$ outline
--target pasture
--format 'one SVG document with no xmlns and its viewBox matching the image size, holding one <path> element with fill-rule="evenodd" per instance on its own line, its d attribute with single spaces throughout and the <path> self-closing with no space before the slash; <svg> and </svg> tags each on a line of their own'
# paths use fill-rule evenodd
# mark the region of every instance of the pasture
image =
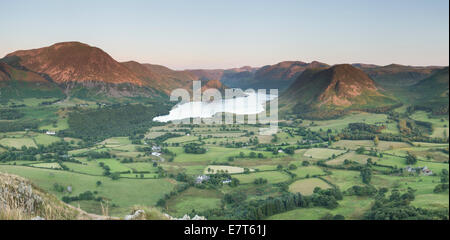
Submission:
<svg viewBox="0 0 450 240">
<path fill-rule="evenodd" d="M 240 167 L 232 166 L 211 165 L 209 165 L 204 171 L 205 174 L 211 174 L 221 172 L 225 172 L 231 174 L 235 174 L 242 173 L 244 172 L 244 168 Z M 254 171 L 253 169 L 249 169 L 250 171 Z"/>
<path fill-rule="evenodd" d="M 21 176 L 31 180 L 35 184 L 41 188 L 55 195 L 59 198 L 67 194 L 55 191 L 53 185 L 56 183 L 66 186 L 72 186 L 73 191 L 71 195 L 76 195 L 88 191 L 97 191 L 99 196 L 107 198 L 110 205 L 115 204 L 117 207 L 110 209 L 110 213 L 114 216 L 122 216 L 129 213 L 133 205 L 139 205 L 154 206 L 158 200 L 173 189 L 175 183 L 167 179 L 128 179 L 124 178 L 117 180 L 112 180 L 111 178 L 100 176 L 93 176 L 65 171 L 36 168 L 22 166 L 0 165 L 0 171 Z M 89 209 L 83 209 L 91 213 L 100 209 Z M 98 180 L 102 183 L 99 187 L 95 184 Z M 73 202 L 74 206 L 78 206 L 76 202 Z M 100 205 L 91 205 L 95 207 Z"/>
<path fill-rule="evenodd" d="M 330 158 L 334 155 L 336 156 L 341 154 L 345 152 L 344 150 L 340 150 L 323 148 L 311 148 L 313 149 L 308 149 L 304 154 L 305 157 L 313 158 L 318 159 L 326 159 Z"/>
<path fill-rule="evenodd" d="M 293 193 L 300 193 L 303 195 L 311 195 L 316 187 L 318 187 L 322 189 L 326 189 L 331 188 L 331 186 L 322 180 L 318 178 L 309 178 L 307 179 L 297 180 L 289 186 L 289 191 Z"/>
<path fill-rule="evenodd" d="M 237 178 L 240 182 L 242 184 L 253 184 L 254 180 L 260 178 L 267 179 L 268 183 L 273 184 L 284 182 L 290 179 L 290 177 L 286 174 L 282 172 L 276 171 L 267 171 L 265 172 L 258 172 L 247 174 L 242 174 L 234 175 L 233 177 Z"/>
<path fill-rule="evenodd" d="M 319 220 L 328 214 L 336 215 L 339 214 L 344 216 L 346 220 L 350 220 L 361 219 L 362 215 L 370 208 L 373 201 L 372 199 L 366 197 L 346 196 L 343 200 L 339 201 L 339 206 L 335 209 L 330 210 L 325 208 L 318 207 L 310 208 L 301 208 L 278 214 L 271 216 L 266 219 L 270 220 Z"/>
<path fill-rule="evenodd" d="M 301 178 L 309 177 L 318 176 L 324 175 L 325 173 L 322 169 L 322 168 L 315 166 L 311 166 L 305 167 L 301 166 L 294 170 L 288 170 L 291 172 L 297 175 L 296 176 L 296 177 Z"/>
<path fill-rule="evenodd" d="M 37 147 L 35 143 L 31 138 L 24 137 L 22 138 L 4 138 L 0 139 L 0 145 L 2 145 L 8 147 L 19 149 L 23 146 L 28 147 Z"/>
<path fill-rule="evenodd" d="M 192 188 L 192 187 L 187 190 L 183 192 L 167 202 L 167 208 L 168 212 L 174 216 L 181 217 L 185 214 L 191 213 L 193 209 L 198 212 L 207 210 L 220 208 L 222 196 L 222 194 L 216 190 Z"/>
<path fill-rule="evenodd" d="M 331 165 L 340 165 L 344 164 L 345 160 L 346 160 L 359 163 L 360 164 L 366 164 L 368 159 L 372 159 L 372 162 L 374 162 L 378 161 L 378 158 L 372 156 L 362 155 L 352 151 L 339 156 L 334 159 L 327 161 L 326 164 Z"/>
</svg>

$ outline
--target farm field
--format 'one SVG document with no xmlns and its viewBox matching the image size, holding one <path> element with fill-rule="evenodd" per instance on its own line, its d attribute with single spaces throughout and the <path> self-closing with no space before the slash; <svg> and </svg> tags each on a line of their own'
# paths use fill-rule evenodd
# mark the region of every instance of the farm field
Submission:
<svg viewBox="0 0 450 240">
<path fill-rule="evenodd" d="M 179 125 L 169 124 L 152 127 L 137 136 L 109 136 L 90 142 L 83 138 L 56 134 L 52 136 L 43 133 L 44 128 L 58 132 L 69 128 L 66 112 L 53 105 L 27 112 L 24 118 L 36 117 L 42 120 L 39 130 L 0 132 L 0 171 L 15 174 L 26 177 L 39 187 L 53 194 L 60 199 L 73 197 L 68 203 L 91 213 L 101 214 L 105 205 L 112 216 L 122 216 L 129 213 L 134 205 L 154 207 L 177 218 L 194 213 L 208 216 L 217 210 L 233 211 L 243 204 L 254 205 L 275 198 L 281 198 L 287 194 L 300 194 L 305 197 L 318 198 L 315 188 L 328 189 L 334 188 L 343 194 L 343 199 L 338 201 L 337 207 L 329 208 L 313 205 L 267 216 L 263 219 L 321 219 L 340 214 L 347 219 L 362 219 L 375 201 L 375 196 L 358 196 L 346 194 L 355 186 L 365 187 L 369 185 L 377 190 L 387 188 L 390 194 L 394 189 L 404 193 L 414 188 L 414 199 L 409 205 L 426 209 L 444 209 L 449 205 L 448 190 L 435 192 L 436 187 L 441 183 L 442 174 L 448 173 L 448 142 L 408 141 L 392 141 L 354 140 L 338 138 L 334 140 L 333 136 L 346 129 L 349 123 L 354 122 L 387 126 L 382 132 L 399 136 L 398 123 L 383 114 L 358 113 L 334 120 L 291 122 L 280 124 L 277 134 L 266 136 L 258 135 L 259 127 L 244 125 Z M 418 120 L 432 122 L 434 129 L 445 128 L 445 124 L 422 113 L 411 116 Z M 422 173 L 408 173 L 405 168 L 426 167 L 433 172 L 428 176 Z M 365 168 L 371 168 L 370 184 L 364 183 L 361 171 Z M 87 200 L 75 198 L 86 191 L 94 192 L 94 199 Z M 186 153 L 187 146 L 196 146 L 204 151 L 200 153 Z M 418 162 L 411 164 L 406 163 L 407 154 L 413 154 Z M 225 216 L 210 216 L 211 219 L 223 219 Z M 172 137 L 166 133 L 177 133 Z M 70 185 L 72 193 L 66 190 Z M 366 151 L 360 152 L 362 146 Z M 164 135 L 169 137 L 157 138 Z"/>
<path fill-rule="evenodd" d="M 49 192 L 54 194 L 59 198 L 67 194 L 55 191 L 53 185 L 56 183 L 66 186 L 72 186 L 73 191 L 72 195 L 80 194 L 86 191 L 97 191 L 99 196 L 107 198 L 110 206 L 114 204 L 118 207 L 109 208 L 111 214 L 116 215 L 121 215 L 128 214 L 132 206 L 137 205 L 155 205 L 158 200 L 165 194 L 169 193 L 174 186 L 173 182 L 166 179 L 121 179 L 118 181 L 111 180 L 110 178 L 101 176 L 93 176 L 82 174 L 73 173 L 65 171 L 42 169 L 20 166 L 12 166 L 0 165 L 0 171 L 25 177 L 29 179 L 42 188 Z M 97 181 L 102 181 L 101 186 L 97 187 L 96 184 Z M 93 209 L 85 209 L 90 212 Z"/>
<path fill-rule="evenodd" d="M 356 162 L 360 164 L 366 164 L 368 159 L 372 159 L 372 162 L 377 162 L 379 159 L 375 157 L 371 156 L 364 155 L 355 153 L 356 152 L 350 152 L 339 156 L 337 158 L 330 160 L 326 162 L 329 165 L 340 165 L 344 164 L 345 160 Z"/>
<path fill-rule="evenodd" d="M 266 219 L 271 220 L 319 220 L 328 214 L 335 215 L 339 214 L 345 217 L 345 219 L 351 220 L 354 219 L 361 219 L 362 215 L 369 209 L 373 201 L 372 199 L 365 197 L 358 197 L 350 196 L 343 199 L 345 200 L 339 201 L 339 206 L 335 209 L 331 210 L 324 208 L 304 208 L 293 210 L 272 216 Z"/>
<path fill-rule="evenodd" d="M 35 168 L 40 168 L 57 169 L 61 169 L 61 166 L 57 163 L 39 163 L 35 164 L 31 164 L 30 166 L 37 167 Z"/>
<path fill-rule="evenodd" d="M 304 154 L 305 157 L 308 157 L 318 159 L 326 159 L 330 158 L 334 155 L 336 155 L 336 156 L 344 153 L 346 151 L 340 150 L 331 149 L 317 148 L 314 148 L 307 150 Z"/>
<path fill-rule="evenodd" d="M 261 151 L 254 151 L 247 149 L 228 148 L 211 146 L 212 147 L 207 147 L 207 152 L 204 154 L 194 154 L 184 153 L 183 147 L 167 147 L 170 151 L 176 154 L 174 162 L 200 162 L 211 163 L 215 162 L 218 163 L 223 162 L 227 162 L 229 157 L 234 157 L 239 156 L 241 152 L 248 156 L 251 152 L 255 152 L 256 154 L 261 153 L 266 157 L 274 157 L 273 153 L 269 153 Z M 284 154 L 280 154 L 275 157 L 280 157 Z"/>
<path fill-rule="evenodd" d="M 295 174 L 297 176 L 295 177 L 302 178 L 309 177 L 318 176 L 326 174 L 323 170 L 322 168 L 315 166 L 310 166 L 306 167 L 302 166 L 299 166 L 297 169 L 293 170 L 289 170 L 290 172 Z"/>
<path fill-rule="evenodd" d="M 167 205 L 170 213 L 175 216 L 180 217 L 187 213 L 192 212 L 192 210 L 198 211 L 202 211 L 207 210 L 216 209 L 220 207 L 221 203 L 222 194 L 214 190 L 210 190 L 193 188 L 189 188 L 189 189 L 185 191 L 172 200 L 169 201 Z"/>
<path fill-rule="evenodd" d="M 242 184 L 250 184 L 254 182 L 254 180 L 260 178 L 267 179 L 268 182 L 272 184 L 279 183 L 286 181 L 290 178 L 287 174 L 277 171 L 269 171 L 267 172 L 259 172 L 247 174 L 243 174 L 235 175 L 234 177 L 238 179 Z"/>
<path fill-rule="evenodd" d="M 382 151 L 401 148 L 409 147 L 412 146 L 408 144 L 403 142 L 399 142 L 381 141 L 379 142 L 378 146 L 375 146 L 374 142 L 370 140 L 342 140 L 335 142 L 332 146 L 336 148 L 355 150 L 360 147 L 377 149 Z"/>
<path fill-rule="evenodd" d="M 16 148 L 18 149 L 24 146 L 27 147 L 37 147 L 33 139 L 29 138 L 3 138 L 1 139 L 0 140 L 0 144 L 7 147 Z"/>
<path fill-rule="evenodd" d="M 357 122 L 361 122 L 369 124 L 386 124 L 387 119 L 387 115 L 383 114 L 377 114 L 358 112 L 356 112 L 348 116 L 333 120 L 317 121 L 304 121 L 304 125 L 308 127 L 313 131 L 319 131 L 321 128 L 324 132 L 330 129 L 333 131 L 337 130 L 341 130 L 346 127 L 347 127 L 348 123 Z"/>
<path fill-rule="evenodd" d="M 210 165 L 204 170 L 205 175 L 206 174 L 211 173 L 223 172 L 221 171 L 231 174 L 243 173 L 244 172 L 244 168 L 240 167 L 230 166 Z M 254 171 L 253 169 L 249 169 L 249 171 Z"/>
<path fill-rule="evenodd" d="M 49 145 L 56 142 L 61 141 L 61 139 L 57 137 L 44 134 L 40 134 L 36 136 L 35 135 L 34 140 L 37 145 Z"/>
<path fill-rule="evenodd" d="M 318 178 L 309 178 L 307 179 L 297 180 L 289 186 L 289 191 L 295 193 L 300 193 L 304 195 L 311 195 L 316 187 L 318 187 L 322 189 L 326 189 L 331 187 L 331 186 L 322 180 Z"/>
</svg>

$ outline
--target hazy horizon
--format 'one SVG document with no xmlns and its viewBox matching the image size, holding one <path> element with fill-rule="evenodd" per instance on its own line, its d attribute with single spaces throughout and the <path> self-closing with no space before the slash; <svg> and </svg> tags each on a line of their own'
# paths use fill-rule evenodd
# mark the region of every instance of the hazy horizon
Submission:
<svg viewBox="0 0 450 240">
<path fill-rule="evenodd" d="M 194 3 L 179 1 L 94 1 L 34 1 L 20 0 L 3 3 L 0 16 L 0 30 L 4 33 L 0 41 L 0 56 L 19 50 L 39 48 L 66 41 L 79 41 L 102 49 L 118 61 L 134 61 L 162 65 L 175 69 L 223 69 L 246 66 L 259 67 L 285 61 L 320 61 L 331 65 L 343 63 L 360 63 L 382 65 L 397 64 L 419 66 L 449 66 L 449 2 L 440 0 L 428 1 L 368 1 L 338 1 L 325 0 L 313 2 L 299 1 L 230 1 L 224 2 L 198 1 Z"/>
</svg>

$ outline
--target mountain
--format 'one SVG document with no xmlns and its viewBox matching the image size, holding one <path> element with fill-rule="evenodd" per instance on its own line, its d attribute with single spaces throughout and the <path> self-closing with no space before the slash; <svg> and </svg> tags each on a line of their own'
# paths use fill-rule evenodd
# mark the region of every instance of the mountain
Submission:
<svg viewBox="0 0 450 240">
<path fill-rule="evenodd" d="M 11 53 L 6 56 L 4 61 L 13 66 L 20 66 L 25 68 L 30 71 L 48 75 L 56 84 L 62 84 L 72 82 L 100 82 L 117 84 L 124 83 L 128 83 L 140 86 L 144 85 L 142 81 L 138 78 L 128 69 L 115 60 L 101 49 L 77 42 L 65 42 L 55 44 L 51 46 L 32 50 L 22 50 Z"/>
<path fill-rule="evenodd" d="M 163 82 L 164 90 L 168 95 L 171 91 L 177 88 L 182 88 L 186 89 L 190 91 L 192 90 L 192 81 L 199 80 L 199 77 L 194 74 L 190 72 L 185 70 L 181 71 L 176 71 L 161 65 L 149 64 L 142 64 L 151 71 L 160 76 L 159 80 Z"/>
<path fill-rule="evenodd" d="M 365 72 L 378 84 L 386 88 L 395 87 L 400 87 L 411 86 L 428 77 L 434 73 L 442 67 L 429 66 L 431 67 L 423 67 L 407 66 L 395 64 L 391 64 L 386 66 L 379 66 L 367 64 L 354 64 L 354 66 L 359 68 Z"/>
<path fill-rule="evenodd" d="M 449 100 L 449 68 L 447 67 L 436 72 L 436 73 L 412 86 L 409 87 L 409 89 L 415 98 L 416 105 L 425 108 L 432 110 L 436 114 L 448 114 Z"/>
<path fill-rule="evenodd" d="M 55 84 L 49 81 L 40 75 L 36 73 L 20 69 L 15 68 L 5 63 L 0 61 L 0 102 L 4 103 L 8 101 L 8 99 L 12 99 L 28 97 L 53 97 L 60 98 L 64 97 L 64 94 L 60 88 Z"/>
<path fill-rule="evenodd" d="M 126 67 L 142 81 L 144 85 L 149 86 L 167 95 L 169 95 L 171 91 L 177 88 L 192 89 L 192 81 L 197 80 L 196 76 L 187 72 L 179 71 L 175 71 L 163 66 L 150 64 L 143 64 L 133 61 L 120 63 Z"/>
<path fill-rule="evenodd" d="M 373 64 L 356 63 L 355 63 L 351 65 L 357 68 L 364 69 L 370 69 L 380 67 L 380 66 Z"/>
<path fill-rule="evenodd" d="M 19 69 L 17 69 L 3 62 L 0 62 L 0 82 L 17 81 L 25 82 L 38 83 L 45 83 L 49 82 L 46 79 L 39 75 L 33 72 L 26 71 Z"/>
<path fill-rule="evenodd" d="M 79 98 L 128 97 L 142 96 L 153 97 L 161 97 L 162 94 L 140 79 L 130 70 L 115 60 L 101 49 L 77 42 L 64 42 L 37 49 L 27 50 L 20 50 L 9 54 L 0 61 L 28 76 L 28 82 L 34 83 L 41 82 L 58 89 L 66 95 Z M 16 79 L 19 84 L 23 84 L 25 79 Z M 30 87 L 34 92 L 35 86 Z"/>
<path fill-rule="evenodd" d="M 333 118 L 341 115 L 350 110 L 380 111 L 398 104 L 397 100 L 382 93 L 373 80 L 365 73 L 359 69 L 347 64 L 342 64 L 327 68 L 321 68 L 309 69 L 303 72 L 280 98 L 280 106 L 283 111 L 299 114 L 306 118 L 316 118 L 320 119 Z"/>
<path fill-rule="evenodd" d="M 307 69 L 322 67 L 326 67 L 329 65 L 315 61 L 310 63 L 298 61 L 285 61 L 272 65 L 267 65 L 260 68 L 254 68 L 249 66 L 245 66 L 240 68 L 205 70 L 201 69 L 191 70 L 186 70 L 196 76 L 197 76 L 199 80 L 214 80 L 218 79 L 225 85 L 232 88 L 241 88 L 244 90 L 248 88 L 259 89 L 267 89 L 276 88 L 281 90 L 285 90 L 301 73 Z"/>
<path fill-rule="evenodd" d="M 141 64 L 134 61 L 119 63 L 101 49 L 78 42 L 63 42 L 47 47 L 37 49 L 17 51 L 9 54 L 0 61 L 1 65 L 0 80 L 4 82 L 14 82 L 20 84 L 31 83 L 51 86 L 68 95 L 80 98 L 103 97 L 134 97 L 138 96 L 153 97 L 160 97 L 167 96 L 173 89 L 180 88 L 192 89 L 191 81 L 199 79 L 195 75 L 186 71 L 175 71 L 163 66 L 148 64 Z"/>
<path fill-rule="evenodd" d="M 220 80 L 228 87 L 245 89 L 249 88 L 260 89 L 268 89 L 275 88 L 281 90 L 285 90 L 301 73 L 307 69 L 322 67 L 326 67 L 329 65 L 315 61 L 310 63 L 298 61 L 285 61 L 272 65 L 267 65 L 260 68 L 243 67 L 238 69 L 230 69 L 224 71 Z"/>
<path fill-rule="evenodd" d="M 205 81 L 214 80 L 220 80 L 222 77 L 225 71 L 226 70 L 220 69 L 194 69 L 190 70 L 185 70 L 190 73 L 191 73 L 196 76 L 197 76 L 199 80 Z"/>
</svg>

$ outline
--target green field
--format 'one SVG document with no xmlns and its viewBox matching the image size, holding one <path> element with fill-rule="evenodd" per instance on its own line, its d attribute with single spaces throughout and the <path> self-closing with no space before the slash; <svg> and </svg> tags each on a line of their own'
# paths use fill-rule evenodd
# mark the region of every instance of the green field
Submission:
<svg viewBox="0 0 450 240">
<path fill-rule="evenodd" d="M 75 197 L 87 191 L 93 192 L 97 200 L 74 200 L 69 203 L 91 213 L 102 214 L 102 205 L 107 207 L 110 215 L 122 217 L 130 212 L 134 206 L 156 207 L 161 211 L 179 218 L 186 214 L 206 214 L 224 214 L 210 219 L 233 217 L 243 204 L 257 205 L 272 198 L 284 198 L 289 193 L 299 193 L 310 197 L 316 187 L 327 189 L 337 187 L 343 194 L 343 200 L 338 201 L 339 206 L 333 209 L 323 208 L 310 202 L 307 208 L 296 209 L 271 216 L 263 216 L 267 219 L 321 219 L 326 216 L 341 214 L 347 219 L 362 219 L 375 201 L 375 196 L 367 197 L 350 196 L 352 186 L 367 186 L 362 180 L 361 173 L 371 159 L 371 185 L 377 189 L 386 188 L 391 192 L 396 188 L 403 194 L 410 188 L 415 190 L 412 206 L 428 209 L 448 209 L 449 203 L 448 190 L 441 193 L 435 193 L 436 186 L 446 179 L 440 175 L 449 169 L 448 143 L 441 138 L 448 135 L 448 116 L 434 117 L 427 112 L 417 111 L 412 113 L 404 106 L 393 111 L 401 114 L 397 116 L 391 113 L 381 114 L 354 112 L 346 116 L 330 120 L 311 120 L 291 118 L 280 119 L 278 132 L 274 135 L 258 135 L 260 126 L 250 125 L 182 125 L 153 123 L 125 132 L 117 131 L 113 134 L 89 138 L 70 134 L 69 120 L 71 112 L 77 111 L 102 109 L 98 102 L 70 99 L 48 106 L 39 106 L 39 101 L 24 100 L 27 106 L 17 108 L 25 114 L 21 120 L 1 120 L 8 121 L 32 120 L 39 123 L 37 128 L 1 132 L 0 137 L 0 171 L 19 175 L 30 179 L 32 183 L 61 199 L 65 196 Z M 349 123 L 364 123 L 387 127 L 378 134 L 394 141 L 374 141 L 372 136 L 361 130 L 354 131 L 347 129 Z M 402 119 L 430 122 L 434 130 L 422 132 L 423 126 L 409 136 L 399 130 L 399 121 Z M 416 167 L 427 167 L 434 173 L 430 176 L 399 171 L 409 166 Z M 201 154 L 185 153 L 187 143 L 197 143 L 207 151 Z M 169 138 L 161 142 L 156 138 L 168 133 L 178 133 L 178 137 Z M 417 156 L 417 164 L 406 164 L 407 153 Z M 213 180 L 201 182 L 196 181 L 199 175 L 208 175 Z M 240 181 L 222 185 L 223 180 L 236 178 Z M 58 131 L 57 136 L 46 135 L 44 130 Z M 72 109 L 75 105 L 85 103 L 90 105 Z M 160 158 L 151 154 L 155 151 L 161 151 Z M 357 155 L 357 149 L 362 147 L 366 150 Z M 72 193 L 68 193 L 67 186 L 72 186 Z M 320 192 L 310 198 L 314 199 L 324 192 Z M 162 150 L 152 149 L 157 144 Z M 440 139 L 428 139 L 429 135 Z M 109 153 L 104 155 L 97 155 L 92 153 Z M 24 146 L 37 148 L 27 150 Z"/>
<path fill-rule="evenodd" d="M 39 145 L 49 145 L 56 142 L 61 141 L 61 139 L 57 137 L 44 134 L 40 134 L 34 137 L 34 141 Z"/>
<path fill-rule="evenodd" d="M 170 213 L 175 216 L 182 217 L 184 214 L 192 212 L 194 210 L 199 212 L 211 209 L 216 209 L 220 207 L 222 195 L 221 193 L 214 190 L 210 190 L 193 188 L 190 188 L 186 191 L 185 191 L 172 200 L 168 201 L 167 208 Z"/>
<path fill-rule="evenodd" d="M 349 123 L 356 123 L 379 124 L 386 124 L 387 119 L 387 115 L 383 114 L 379 114 L 365 113 L 360 112 L 358 113 L 354 113 L 348 116 L 333 120 L 311 121 L 304 121 L 304 125 L 309 127 L 313 131 L 320 131 L 321 128 L 323 132 L 329 129 L 333 131 L 337 130 L 341 130 L 346 127 L 347 127 Z"/>
<path fill-rule="evenodd" d="M 321 148 L 313 148 L 308 150 L 304 153 L 305 158 L 306 157 L 308 157 L 318 159 L 327 159 L 333 156 L 333 154 L 337 156 L 345 152 L 346 151 L 340 150 L 331 149 Z"/>
<path fill-rule="evenodd" d="M 311 176 L 315 176 L 324 175 L 325 173 L 321 168 L 316 166 L 312 166 L 304 167 L 301 166 L 294 170 L 288 170 L 291 172 L 295 174 L 299 178 L 304 178 L 308 176 L 313 177 Z"/>
<path fill-rule="evenodd" d="M 101 162 L 110 167 L 110 171 L 113 172 L 125 172 L 130 171 L 132 170 L 117 160 L 115 159 L 98 159 L 96 160 L 99 164 Z"/>
<path fill-rule="evenodd" d="M 316 187 L 318 187 L 322 189 L 326 189 L 331 187 L 331 186 L 322 180 L 318 178 L 310 178 L 308 179 L 304 179 L 296 181 L 289 186 L 289 191 L 295 193 L 300 193 L 304 195 L 311 195 Z"/>
<path fill-rule="evenodd" d="M 329 165 L 340 165 L 344 164 L 345 160 L 350 160 L 348 161 L 356 162 L 360 164 L 366 164 L 368 159 L 372 159 L 372 162 L 377 162 L 378 160 L 378 158 L 376 157 L 358 154 L 354 152 L 350 152 L 339 156 L 337 158 L 330 160 L 326 162 Z"/>
<path fill-rule="evenodd" d="M 247 149 L 240 149 L 232 148 L 218 147 L 208 146 L 206 154 L 191 154 L 185 153 L 183 147 L 167 147 L 170 151 L 176 154 L 174 162 L 181 162 L 179 163 L 188 162 L 201 162 L 210 163 L 215 162 L 219 163 L 228 161 L 228 157 L 234 157 L 238 156 L 241 152 L 248 156 L 251 152 L 255 152 L 256 154 L 261 153 L 266 157 L 273 157 L 275 156 L 271 153 L 260 151 L 254 151 Z M 276 156 L 279 157 L 283 156 L 285 154 L 280 154 Z"/>
<path fill-rule="evenodd" d="M 245 172 L 244 171 L 244 168 L 240 167 L 230 166 L 210 165 L 204 170 L 205 175 L 206 174 L 211 173 L 224 172 L 232 174 L 241 173 Z M 253 171 L 255 170 L 251 170 L 249 171 Z"/>
<path fill-rule="evenodd" d="M 122 216 L 129 213 L 132 206 L 137 205 L 144 205 L 153 206 L 165 194 L 171 191 L 174 185 L 173 181 L 165 179 L 122 179 L 114 181 L 107 177 L 93 176 L 62 171 L 35 168 L 19 166 L 10 166 L 0 165 L 0 171 L 25 177 L 29 179 L 40 187 L 54 194 L 58 197 L 64 196 L 65 194 L 55 191 L 53 187 L 55 183 L 61 184 L 65 186 L 72 186 L 73 190 L 72 195 L 81 193 L 87 191 L 98 191 L 98 195 L 108 198 L 110 205 L 115 203 L 118 207 L 110 209 L 110 213 L 116 216 Z M 95 186 L 97 181 L 101 181 L 102 185 L 99 187 Z M 98 209 L 84 209 L 87 211 L 98 211 Z"/>
<path fill-rule="evenodd" d="M 283 182 L 289 180 L 289 176 L 287 174 L 277 171 L 270 171 L 266 172 L 259 172 L 247 174 L 242 174 L 234 175 L 233 177 L 237 178 L 242 184 L 249 184 L 254 182 L 254 180 L 260 178 L 267 179 L 268 182 L 272 184 Z"/>
<path fill-rule="evenodd" d="M 61 166 L 57 163 L 38 163 L 36 164 L 31 164 L 30 166 L 36 167 L 39 168 L 57 169 L 61 169 Z"/>
<path fill-rule="evenodd" d="M 318 220 L 325 216 L 326 214 L 330 214 L 334 215 L 339 214 L 344 216 L 347 220 L 356 219 L 361 219 L 361 218 L 365 211 L 369 209 L 373 200 L 369 198 L 365 197 L 355 197 L 351 196 L 349 197 L 345 197 L 343 201 L 339 201 L 339 207 L 335 209 L 331 210 L 324 208 L 317 208 L 319 207 L 311 208 L 304 208 L 293 210 L 272 216 L 266 219 L 271 220 Z"/>
<path fill-rule="evenodd" d="M 0 144 L 7 147 L 13 147 L 18 149 L 22 147 L 22 146 L 31 147 L 37 147 L 33 139 L 29 138 L 2 138 L 4 139 L 0 139 Z"/>
</svg>

